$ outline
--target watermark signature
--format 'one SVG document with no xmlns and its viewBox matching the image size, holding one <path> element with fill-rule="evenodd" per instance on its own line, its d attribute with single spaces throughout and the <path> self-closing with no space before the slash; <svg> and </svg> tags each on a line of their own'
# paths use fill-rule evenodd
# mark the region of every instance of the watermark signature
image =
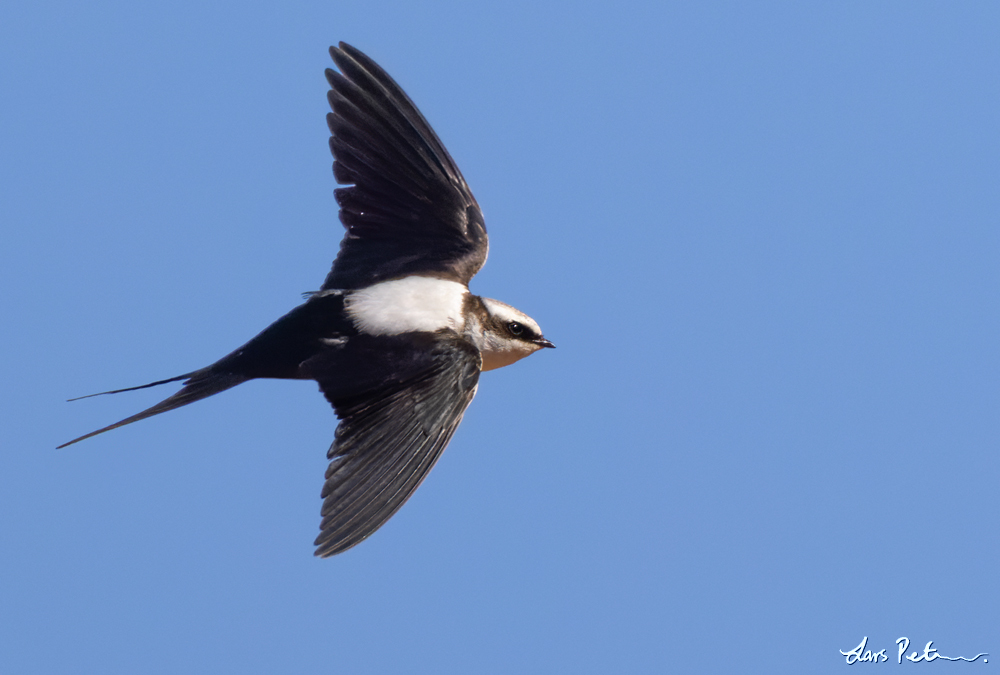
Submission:
<svg viewBox="0 0 1000 675">
<path fill-rule="evenodd" d="M 934 661 L 940 659 L 951 661 L 975 662 L 982 657 L 984 663 L 988 663 L 988 653 L 981 653 L 971 658 L 961 656 L 951 657 L 938 653 L 937 649 L 932 647 L 934 641 L 928 641 L 924 647 L 922 654 L 914 650 L 911 654 L 905 655 L 911 641 L 906 637 L 901 637 L 895 641 L 898 648 L 897 663 L 901 664 L 904 658 L 913 663 Z M 839 650 L 841 654 L 846 657 L 846 663 L 850 665 L 861 662 L 879 663 L 888 661 L 890 657 L 886 656 L 886 649 L 877 650 L 867 649 L 868 636 L 865 636 L 859 645 L 850 651 Z"/>
</svg>

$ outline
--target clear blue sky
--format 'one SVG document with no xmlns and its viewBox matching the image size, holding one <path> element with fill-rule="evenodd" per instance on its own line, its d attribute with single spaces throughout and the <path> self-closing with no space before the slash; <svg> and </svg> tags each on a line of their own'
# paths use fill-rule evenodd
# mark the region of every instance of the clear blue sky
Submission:
<svg viewBox="0 0 1000 675">
<path fill-rule="evenodd" d="M 464 673 L 843 672 L 845 651 L 865 637 L 894 663 L 896 638 L 952 656 L 991 652 L 1000 662 L 1000 311 L 1000 6 L 990 2 L 698 3 L 471 2 L 40 2 L 0 8 L 0 201 L 2 205 L 0 371 L 0 673 Z M 322 477 L 336 419 L 312 382 L 260 381 L 60 451 L 54 446 L 135 412 L 173 391 L 170 387 L 70 403 L 65 398 L 181 374 L 217 360 L 292 307 L 322 282 L 340 240 L 325 126 L 327 47 L 342 39 L 369 53 L 405 87 L 449 147 L 487 216 L 492 256 L 471 290 L 511 303 L 535 317 L 558 348 L 483 377 L 478 395 L 447 452 L 413 499 L 369 541 L 332 560 L 313 559 Z M 981 662 L 934 668 L 983 670 Z"/>
</svg>

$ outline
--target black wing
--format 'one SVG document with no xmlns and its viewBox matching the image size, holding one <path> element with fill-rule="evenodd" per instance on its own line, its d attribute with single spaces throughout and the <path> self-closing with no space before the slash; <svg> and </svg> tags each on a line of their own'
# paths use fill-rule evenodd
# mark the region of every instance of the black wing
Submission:
<svg viewBox="0 0 1000 675">
<path fill-rule="evenodd" d="M 488 242 L 483 215 L 453 159 L 411 100 L 383 69 L 358 50 L 342 42 L 339 48 L 330 47 L 331 55 L 340 72 L 325 70 L 331 89 L 328 96 L 332 112 L 327 117 L 336 181 L 351 186 L 335 190 L 342 222 L 347 231 L 323 289 L 353 289 L 401 276 L 421 274 L 467 283 L 487 260 Z"/>
<path fill-rule="evenodd" d="M 364 540 L 386 522 L 416 490 L 448 444 L 475 392 L 482 362 L 478 351 L 464 340 L 437 335 L 418 336 L 419 345 L 406 338 L 382 338 L 396 344 L 373 344 L 369 355 L 382 354 L 382 362 L 376 365 L 366 360 L 366 371 L 381 370 L 379 386 L 362 394 L 350 394 L 356 384 L 345 380 L 341 371 L 318 376 L 321 388 L 341 420 L 328 456 L 331 460 L 323 489 L 321 534 L 316 538 L 316 555 L 326 557 L 340 553 Z"/>
</svg>

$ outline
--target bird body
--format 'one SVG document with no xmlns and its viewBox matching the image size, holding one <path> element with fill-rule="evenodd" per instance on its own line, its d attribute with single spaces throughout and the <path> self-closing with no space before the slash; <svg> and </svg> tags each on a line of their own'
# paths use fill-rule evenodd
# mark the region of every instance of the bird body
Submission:
<svg viewBox="0 0 1000 675">
<path fill-rule="evenodd" d="M 467 283 L 486 261 L 488 241 L 482 213 L 448 152 L 406 94 L 376 63 L 355 48 L 343 43 L 329 51 L 340 71 L 327 70 L 331 111 L 327 118 L 336 180 L 345 186 L 335 191 L 346 233 L 331 270 L 319 291 L 234 351 L 206 368 L 145 385 L 102 393 L 117 393 L 183 380 L 183 389 L 145 411 L 66 443 L 62 447 L 130 423 L 192 403 L 252 379 L 266 378 L 315 380 L 340 420 L 329 452 L 316 556 L 329 556 L 344 551 L 368 537 L 401 507 L 433 466 L 451 438 L 476 391 L 481 372 L 508 365 L 544 347 L 553 347 L 530 317 L 504 303 L 470 294 Z"/>
</svg>

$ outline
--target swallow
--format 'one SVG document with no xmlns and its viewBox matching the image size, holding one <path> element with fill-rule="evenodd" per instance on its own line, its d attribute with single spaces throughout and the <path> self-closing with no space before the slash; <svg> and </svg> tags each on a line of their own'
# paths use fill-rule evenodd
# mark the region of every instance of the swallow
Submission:
<svg viewBox="0 0 1000 675">
<path fill-rule="evenodd" d="M 328 454 L 330 461 L 323 484 L 320 532 L 315 541 L 315 555 L 327 558 L 357 545 L 384 524 L 414 492 L 443 453 L 477 391 L 480 372 L 507 366 L 541 349 L 554 347 L 531 317 L 503 302 L 471 294 L 467 285 L 488 259 L 488 239 L 482 211 L 448 151 L 409 97 L 381 67 L 356 48 L 342 42 L 329 50 L 337 70 L 327 69 L 330 140 L 339 216 L 346 231 L 332 266 L 320 289 L 242 346 L 205 368 L 145 385 L 95 394 L 115 394 L 184 380 L 178 392 L 146 410 L 64 444 L 60 448 L 128 424 L 198 401 L 255 378 L 315 380 L 339 420 Z"/>
</svg>

